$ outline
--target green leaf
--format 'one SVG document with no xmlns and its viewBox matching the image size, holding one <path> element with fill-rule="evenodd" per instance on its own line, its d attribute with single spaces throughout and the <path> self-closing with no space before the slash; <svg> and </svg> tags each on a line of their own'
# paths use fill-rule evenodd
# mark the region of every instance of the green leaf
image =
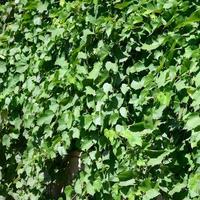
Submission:
<svg viewBox="0 0 200 200">
<path fill-rule="evenodd" d="M 54 116 L 54 115 L 53 111 L 49 110 L 46 111 L 39 117 L 37 121 L 37 125 L 42 126 L 40 125 L 46 124 L 50 124 Z"/>
<path fill-rule="evenodd" d="M 83 30 L 83 34 L 82 39 L 83 44 L 87 42 L 87 37 L 88 35 L 92 35 L 95 34 L 88 29 L 84 29 L 86 30 Z"/>
<path fill-rule="evenodd" d="M 95 179 L 97 180 L 94 180 L 93 186 L 95 191 L 100 192 L 100 191 L 102 187 L 102 183 L 100 179 Z"/>
<path fill-rule="evenodd" d="M 197 197 L 199 197 L 200 195 L 200 173 L 197 172 L 197 173 L 191 175 L 188 182 L 188 186 L 190 195 L 192 198 Z"/>
<path fill-rule="evenodd" d="M 194 79 L 196 87 L 199 87 L 200 85 L 200 71 L 195 77 Z"/>
<path fill-rule="evenodd" d="M 83 52 L 79 52 L 77 57 L 80 59 L 87 59 L 87 54 Z"/>
<path fill-rule="evenodd" d="M 36 25 L 41 25 L 42 21 L 41 23 L 41 18 L 39 16 L 35 16 L 33 20 L 33 23 Z"/>
<path fill-rule="evenodd" d="M 94 187 L 88 182 L 87 181 L 86 188 L 86 189 L 88 193 L 89 194 L 93 196 L 95 193 Z"/>
<path fill-rule="evenodd" d="M 30 93 L 33 89 L 34 89 L 35 85 L 31 79 L 29 78 L 26 83 L 27 83 L 27 88 Z"/>
<path fill-rule="evenodd" d="M 125 107 L 121 107 L 119 111 L 122 117 L 127 118 L 127 109 Z"/>
<path fill-rule="evenodd" d="M 130 180 L 131 177 L 133 177 L 133 171 L 129 170 L 130 171 L 123 171 L 118 174 L 118 176 L 119 180 L 123 182 L 124 181 Z"/>
<path fill-rule="evenodd" d="M 80 138 L 80 130 L 77 128 L 72 128 L 73 133 L 72 137 L 75 138 Z"/>
<path fill-rule="evenodd" d="M 87 95 L 91 95 L 95 96 L 96 94 L 95 90 L 89 86 L 86 86 L 86 90 L 85 91 Z"/>
<path fill-rule="evenodd" d="M 135 179 L 129 179 L 131 180 L 123 181 L 119 182 L 119 186 L 124 187 L 128 186 L 132 186 L 135 185 Z"/>
<path fill-rule="evenodd" d="M 68 111 L 67 113 L 66 111 L 66 124 L 68 129 L 70 129 L 72 125 L 73 121 L 73 116 L 72 112 Z"/>
<path fill-rule="evenodd" d="M 103 90 L 107 95 L 108 93 L 113 91 L 112 85 L 108 83 L 104 83 L 103 88 Z"/>
<path fill-rule="evenodd" d="M 61 66 L 61 67 L 65 65 L 66 63 L 65 57 L 63 55 L 62 57 L 58 57 L 56 60 L 55 64 Z"/>
<path fill-rule="evenodd" d="M 165 157 L 169 155 L 171 151 L 168 151 L 161 154 L 162 155 L 155 157 L 157 158 L 151 158 L 147 163 L 148 166 L 153 166 L 160 165 L 165 158 Z"/>
<path fill-rule="evenodd" d="M 43 2 L 39 2 L 37 6 L 37 10 L 41 13 L 47 10 L 48 4 L 49 6 L 48 2 L 42 3 Z"/>
<path fill-rule="evenodd" d="M 108 71 L 112 70 L 115 74 L 116 73 L 118 72 L 118 67 L 116 63 L 113 63 L 109 61 L 105 63 L 107 64 L 105 66 Z"/>
<path fill-rule="evenodd" d="M 131 147 L 135 147 L 136 145 L 141 146 L 142 146 L 142 139 L 140 134 L 138 133 L 131 132 L 130 130 L 126 130 L 122 132 L 121 132 L 120 136 L 121 136 L 127 139 L 127 140 Z"/>
<path fill-rule="evenodd" d="M 156 80 L 156 82 L 159 88 L 165 85 L 166 83 L 167 85 L 166 79 L 168 71 L 166 69 L 165 71 L 160 73 L 160 75 Z"/>
<path fill-rule="evenodd" d="M 131 88 L 135 89 L 133 90 L 138 90 L 142 88 L 143 88 L 144 84 L 144 82 L 142 81 L 137 82 L 133 80 L 131 83 Z"/>
<path fill-rule="evenodd" d="M 5 134 L 2 139 L 2 145 L 9 147 L 11 143 L 9 135 Z"/>
<path fill-rule="evenodd" d="M 160 119 L 162 117 L 163 113 L 163 112 L 166 107 L 165 105 L 161 105 L 158 109 L 153 109 L 152 111 L 153 117 L 152 115 L 153 119 Z"/>
<path fill-rule="evenodd" d="M 1 195 L 0 196 L 0 200 L 6 200 L 6 197 L 5 197 Z"/>
<path fill-rule="evenodd" d="M 142 200 L 148 200 L 153 199 L 159 195 L 160 194 L 157 189 L 150 189 L 150 191 L 149 189 L 143 197 Z"/>
<path fill-rule="evenodd" d="M 117 122 L 119 118 L 119 114 L 117 113 L 113 113 L 110 117 L 109 124 L 113 125 L 111 126 L 116 125 Z"/>
<path fill-rule="evenodd" d="M 58 36 L 63 36 L 63 34 L 65 30 L 64 28 L 57 27 L 55 28 L 51 30 L 50 31 L 53 39 L 54 38 Z M 60 57 L 63 59 L 64 59 L 64 56 Z M 58 59 L 60 59 L 59 57 Z M 63 64 L 64 64 L 64 63 L 63 62 Z"/>
<path fill-rule="evenodd" d="M 128 7 L 130 3 L 131 5 L 131 1 L 126 1 L 128 2 L 119 3 L 115 5 L 115 8 L 122 10 L 123 9 L 127 7 L 127 5 Z"/>
<path fill-rule="evenodd" d="M 108 138 L 110 140 L 111 144 L 114 144 L 115 138 L 116 140 L 118 136 L 117 132 L 116 132 L 113 130 L 111 130 L 105 129 L 104 133 L 107 139 Z"/>
<path fill-rule="evenodd" d="M 157 98 L 160 104 L 165 106 L 169 106 L 171 98 L 171 93 L 170 92 L 162 93 L 164 92 L 160 92 L 157 94 Z"/>
<path fill-rule="evenodd" d="M 102 65 L 100 62 L 96 62 L 98 63 L 95 63 L 92 70 L 89 74 L 89 77 L 87 78 L 95 80 L 99 75 Z"/>
<path fill-rule="evenodd" d="M 81 194 L 82 192 L 82 184 L 80 180 L 78 179 L 75 183 L 74 189 L 77 194 Z"/>
<path fill-rule="evenodd" d="M 0 74 L 3 73 L 5 73 L 7 69 L 6 68 L 6 63 L 1 61 L 0 62 Z"/>
<path fill-rule="evenodd" d="M 191 130 L 199 126 L 200 124 L 200 119 L 199 115 L 195 114 L 193 114 L 189 116 L 185 125 L 185 127 L 187 130 Z"/>
<path fill-rule="evenodd" d="M 67 154 L 66 150 L 63 146 L 59 146 L 58 145 L 57 150 L 60 156 L 65 156 Z"/>
<path fill-rule="evenodd" d="M 177 91 L 179 91 L 185 88 L 187 88 L 186 84 L 185 86 L 185 81 L 183 80 L 181 81 L 176 82 L 175 86 L 176 86 Z"/>
<path fill-rule="evenodd" d="M 102 123 L 102 117 L 98 115 L 94 118 L 94 120 L 93 121 L 96 126 L 98 125 L 102 125 L 103 121 Z"/>
<path fill-rule="evenodd" d="M 129 88 L 128 85 L 124 84 L 122 84 L 121 89 L 121 90 L 124 95 L 128 92 Z"/>
<path fill-rule="evenodd" d="M 63 7 L 65 3 L 65 0 L 60 0 L 60 6 Z"/>
<path fill-rule="evenodd" d="M 23 185 L 22 181 L 17 181 L 16 186 L 17 190 L 18 188 L 22 188 L 23 186 Z"/>
<path fill-rule="evenodd" d="M 154 43 L 148 44 L 143 44 L 141 48 L 144 50 L 150 51 L 156 49 L 161 45 L 164 40 L 165 39 L 161 37 L 159 38 L 157 39 L 159 40 L 152 42 Z"/>
<path fill-rule="evenodd" d="M 187 187 L 187 184 L 183 183 L 177 183 L 174 187 L 173 185 L 173 189 L 169 192 L 169 195 L 173 196 L 176 192 L 177 193 L 181 192 L 181 190 Z"/>
<path fill-rule="evenodd" d="M 69 185 L 65 187 L 64 191 L 67 199 L 71 199 L 73 190 L 72 188 L 73 187 Z"/>
<path fill-rule="evenodd" d="M 89 129 L 89 128 L 93 121 L 93 119 L 91 115 L 85 115 L 84 118 L 84 128 L 85 130 Z"/>
<path fill-rule="evenodd" d="M 199 132 L 192 131 L 192 134 L 190 139 L 191 147 L 193 148 L 197 147 L 197 145 L 200 141 L 200 132 L 198 131 Z"/>
<path fill-rule="evenodd" d="M 92 140 L 85 139 L 82 141 L 81 148 L 81 149 L 85 151 L 86 149 L 86 151 L 90 149 L 93 145 L 93 144 Z"/>
</svg>

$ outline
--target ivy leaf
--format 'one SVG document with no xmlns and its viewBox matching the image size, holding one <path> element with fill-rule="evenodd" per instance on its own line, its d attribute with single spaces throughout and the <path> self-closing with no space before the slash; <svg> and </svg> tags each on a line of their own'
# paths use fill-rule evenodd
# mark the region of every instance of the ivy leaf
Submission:
<svg viewBox="0 0 200 200">
<path fill-rule="evenodd" d="M 167 85 L 166 79 L 168 71 L 166 69 L 165 71 L 160 73 L 160 75 L 156 80 L 156 82 L 159 88 L 165 85 L 166 83 Z"/>
<path fill-rule="evenodd" d="M 136 145 L 141 146 L 142 146 L 142 139 L 140 134 L 138 133 L 131 132 L 130 130 L 126 130 L 124 131 L 120 134 L 120 135 L 125 138 L 126 138 L 131 147 L 135 147 Z"/>
<path fill-rule="evenodd" d="M 47 8 L 49 4 L 46 2 L 44 3 L 40 2 L 39 4 L 38 2 L 37 10 L 41 13 L 47 10 Z"/>
<path fill-rule="evenodd" d="M 138 90 L 142 88 L 143 88 L 144 84 L 144 82 L 143 81 L 139 81 L 139 82 L 133 80 L 131 83 L 131 88 L 136 89 L 134 90 Z"/>
<path fill-rule="evenodd" d="M 117 73 L 118 69 L 118 67 L 116 63 L 113 63 L 109 61 L 105 63 L 107 64 L 105 66 L 108 71 L 112 70 L 114 73 Z"/>
<path fill-rule="evenodd" d="M 71 137 L 76 138 L 80 138 L 80 130 L 77 128 L 72 128 L 73 134 L 73 136 Z"/>
<path fill-rule="evenodd" d="M 119 118 L 119 114 L 118 113 L 115 113 L 111 114 L 109 122 L 112 126 L 116 124 Z"/>
<path fill-rule="evenodd" d="M 60 6 L 63 7 L 65 3 L 65 0 L 60 0 Z"/>
<path fill-rule="evenodd" d="M 68 185 L 69 186 L 66 186 L 64 190 L 66 197 L 67 198 L 71 199 L 72 193 L 73 191 L 72 186 Z"/>
<path fill-rule="evenodd" d="M 169 92 L 163 93 L 165 92 L 160 92 L 157 94 L 157 98 L 160 104 L 165 106 L 169 106 L 171 98 L 171 94 Z"/>
<path fill-rule="evenodd" d="M 131 180 L 123 181 L 119 182 L 119 186 L 124 187 L 128 186 L 132 186 L 135 185 L 135 179 L 129 179 Z"/>
<path fill-rule="evenodd" d="M 17 181 L 16 186 L 16 188 L 20 188 L 24 186 L 23 185 L 22 181 Z"/>
<path fill-rule="evenodd" d="M 191 130 L 199 126 L 200 124 L 200 119 L 199 115 L 195 114 L 192 115 L 191 114 L 187 120 L 186 125 L 185 123 L 185 127 L 187 130 Z"/>
<path fill-rule="evenodd" d="M 147 163 L 148 166 L 153 166 L 160 165 L 165 158 L 165 157 L 169 155 L 171 151 L 168 151 L 161 154 L 161 155 L 155 158 L 151 158 Z"/>
<path fill-rule="evenodd" d="M 148 44 L 143 44 L 141 48 L 144 50 L 150 51 L 156 49 L 163 43 L 164 39 L 165 38 L 160 37 L 160 38 L 157 39 L 159 40 L 152 42 L 154 43 Z"/>
<path fill-rule="evenodd" d="M 72 112 L 68 111 L 67 113 L 66 111 L 66 124 L 68 129 L 70 129 L 72 125 L 73 121 L 73 116 Z"/>
<path fill-rule="evenodd" d="M 169 193 L 169 195 L 173 196 L 176 192 L 177 193 L 181 192 L 181 190 L 187 187 L 187 184 L 183 183 L 177 183 Z"/>
<path fill-rule="evenodd" d="M 189 191 L 190 195 L 192 198 L 197 197 L 199 197 L 200 195 L 200 173 L 197 172 L 196 174 L 192 174 L 189 179 L 188 184 Z"/>
<path fill-rule="evenodd" d="M 103 87 L 103 91 L 107 94 L 109 93 L 107 92 L 112 92 L 113 90 L 112 85 L 108 83 L 104 83 Z"/>
<path fill-rule="evenodd" d="M 3 73 L 5 73 L 7 69 L 6 68 L 6 63 L 1 61 L 0 62 L 0 74 Z"/>
<path fill-rule="evenodd" d="M 2 139 L 2 144 L 5 146 L 9 147 L 11 143 L 9 135 L 5 134 Z"/>
<path fill-rule="evenodd" d="M 36 25 L 41 25 L 42 21 L 41 23 L 41 18 L 39 16 L 35 16 L 33 20 L 33 23 Z"/>
<path fill-rule="evenodd" d="M 96 179 L 93 184 L 93 185 L 95 191 L 100 192 L 100 191 L 102 187 L 102 183 L 100 179 Z"/>
<path fill-rule="evenodd" d="M 125 118 L 127 117 L 127 111 L 125 107 L 121 107 L 119 111 L 120 111 L 121 116 Z"/>
<path fill-rule="evenodd" d="M 159 194 L 158 190 L 154 189 L 150 189 L 150 191 L 149 189 L 143 197 L 142 200 L 148 200 L 153 199 L 159 195 L 160 193 Z"/>
<path fill-rule="evenodd" d="M 129 88 L 126 84 L 122 84 L 121 89 L 122 93 L 125 95 L 129 89 Z"/>
<path fill-rule="evenodd" d="M 196 87 L 199 87 L 200 85 L 200 72 L 199 72 L 194 79 Z"/>
<path fill-rule="evenodd" d="M 89 182 L 87 182 L 86 187 L 86 189 L 88 193 L 89 194 L 93 196 L 95 192 L 94 188 L 93 187 Z"/>
<path fill-rule="evenodd" d="M 62 146 L 58 146 L 57 150 L 60 156 L 65 156 L 67 154 L 66 149 Z"/>
<path fill-rule="evenodd" d="M 93 142 L 91 140 L 85 139 L 82 141 L 81 148 L 82 150 L 86 150 L 86 151 L 92 147 L 93 146 Z"/>
<path fill-rule="evenodd" d="M 63 55 L 62 57 L 58 57 L 56 60 L 55 64 L 61 66 L 61 67 L 64 66 L 65 62 L 66 63 L 65 57 Z"/>
<path fill-rule="evenodd" d="M 85 59 L 83 60 L 87 59 L 87 54 L 83 52 L 79 52 L 77 57 L 80 59 Z"/>
<path fill-rule="evenodd" d="M 89 86 L 86 86 L 86 90 L 85 91 L 87 95 L 91 95 L 95 96 L 96 94 L 95 90 Z"/>
<path fill-rule="evenodd" d="M 85 43 L 87 42 L 87 36 L 90 35 L 95 34 L 88 29 L 84 29 L 86 30 L 83 30 L 82 42 Z"/>
<path fill-rule="evenodd" d="M 40 126 L 44 124 L 50 124 L 54 116 L 54 115 L 53 111 L 49 110 L 45 111 L 39 118 L 38 117 L 37 124 Z"/>
<path fill-rule="evenodd" d="M 191 147 L 193 148 L 197 147 L 197 145 L 200 141 L 200 133 L 198 130 L 197 132 L 193 131 L 192 130 L 192 134 L 190 139 Z"/>
<path fill-rule="evenodd" d="M 130 1 L 126 1 L 128 2 L 119 3 L 115 5 L 115 9 L 116 8 L 121 10 L 127 7 L 128 6 L 130 6 L 128 5 L 132 3 Z"/>
<path fill-rule="evenodd" d="M 78 179 L 75 184 L 74 189 L 77 194 L 81 194 L 82 192 L 82 184 L 80 180 L 81 179 Z"/>
<path fill-rule="evenodd" d="M 118 136 L 117 132 L 113 131 L 115 130 L 108 130 L 107 128 L 104 132 L 105 136 L 109 139 L 112 145 L 113 145 L 115 140 Z"/>
<path fill-rule="evenodd" d="M 94 120 L 93 121 L 96 126 L 98 125 L 102 125 L 102 117 L 98 115 L 94 118 Z"/>
<path fill-rule="evenodd" d="M 185 86 L 185 82 L 183 79 L 182 81 L 178 81 L 175 85 L 178 92 L 179 91 L 185 88 L 187 88 L 186 84 Z"/>
<path fill-rule="evenodd" d="M 85 115 L 84 118 L 84 128 L 85 130 L 89 129 L 90 125 L 92 124 L 93 120 L 92 116 L 88 114 L 89 115 Z"/>
<path fill-rule="evenodd" d="M 87 78 L 95 80 L 99 75 L 100 71 L 102 66 L 100 62 L 96 62 L 98 63 L 95 63 L 93 68 L 91 72 L 89 73 L 89 77 Z"/>
</svg>

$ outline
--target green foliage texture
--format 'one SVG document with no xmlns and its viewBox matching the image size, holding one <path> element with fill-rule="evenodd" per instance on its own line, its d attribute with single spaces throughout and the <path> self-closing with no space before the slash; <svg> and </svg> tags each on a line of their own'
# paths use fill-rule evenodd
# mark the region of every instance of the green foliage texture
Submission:
<svg viewBox="0 0 200 200">
<path fill-rule="evenodd" d="M 0 199 L 6 199 L 27 200 L 48 199 L 45 191 L 49 181 L 53 182 L 59 175 L 57 160 L 62 160 L 71 148 L 82 150 L 81 160 L 83 167 L 71 184 L 64 188 L 61 199 L 95 199 L 99 200 L 114 199 L 144 200 L 155 199 L 161 195 L 163 199 L 182 200 L 199 199 L 200 193 L 200 71 L 199 63 L 200 55 L 200 25 L 200 0 L 101 0 L 45 0 L 16 0 L 0 5 Z"/>
</svg>

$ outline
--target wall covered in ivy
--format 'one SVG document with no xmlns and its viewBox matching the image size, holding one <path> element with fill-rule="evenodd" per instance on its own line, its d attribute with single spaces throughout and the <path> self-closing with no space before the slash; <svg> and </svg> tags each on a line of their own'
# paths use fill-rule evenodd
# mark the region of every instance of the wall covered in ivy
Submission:
<svg viewBox="0 0 200 200">
<path fill-rule="evenodd" d="M 200 63 L 200 27 L 200 2 L 196 0 L 85 0 L 30 0 L 12 0 L 0 5 L 0 199 L 30 200 L 49 199 L 106 200 L 147 200 L 159 198 L 173 200 L 198 200 L 200 195 Z M 71 161 L 78 165 L 79 172 L 72 175 Z M 78 162 L 72 159 L 69 155 L 78 156 Z"/>
</svg>

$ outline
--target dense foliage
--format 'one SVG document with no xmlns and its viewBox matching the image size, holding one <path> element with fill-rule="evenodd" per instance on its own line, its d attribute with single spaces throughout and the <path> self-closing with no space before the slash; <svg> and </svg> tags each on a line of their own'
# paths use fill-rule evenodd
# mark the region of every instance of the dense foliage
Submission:
<svg viewBox="0 0 200 200">
<path fill-rule="evenodd" d="M 0 5 L 0 151 L 0 198 L 23 200 L 49 199 L 46 190 L 48 183 L 65 177 L 58 165 L 71 149 L 81 150 L 82 169 L 71 184 L 66 187 L 62 195 L 64 199 L 112 199 L 116 200 L 125 199 L 133 200 L 138 199 L 148 200 L 155 199 L 160 195 L 164 199 L 182 200 L 199 199 L 200 191 L 200 114 L 200 70 L 199 66 L 200 52 L 199 44 L 200 40 L 200 2 L 196 0 L 88 0 L 61 1 L 49 0 L 16 0 Z"/>
</svg>

